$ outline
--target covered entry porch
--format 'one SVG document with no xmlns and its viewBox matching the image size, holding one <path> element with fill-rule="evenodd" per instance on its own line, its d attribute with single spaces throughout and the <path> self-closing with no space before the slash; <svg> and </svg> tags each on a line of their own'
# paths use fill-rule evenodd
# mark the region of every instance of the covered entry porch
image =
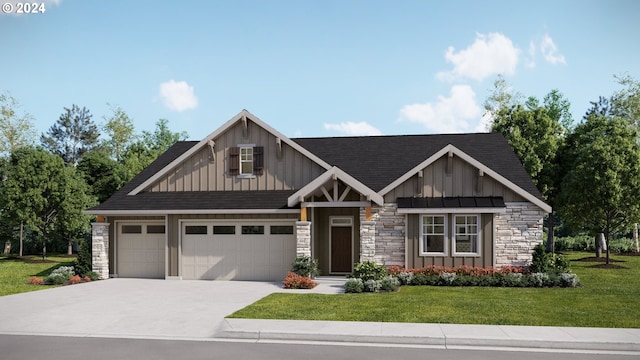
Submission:
<svg viewBox="0 0 640 360">
<path fill-rule="evenodd" d="M 288 202 L 289 207 L 300 205 L 300 220 L 296 224 L 296 256 L 308 256 L 318 259 L 321 273 L 327 275 L 344 275 L 352 272 L 354 263 L 369 260 L 374 260 L 375 252 L 375 223 L 371 217 L 371 208 L 372 204 L 382 205 L 383 201 L 382 197 L 335 166 L 323 174 L 291 196 Z"/>
</svg>

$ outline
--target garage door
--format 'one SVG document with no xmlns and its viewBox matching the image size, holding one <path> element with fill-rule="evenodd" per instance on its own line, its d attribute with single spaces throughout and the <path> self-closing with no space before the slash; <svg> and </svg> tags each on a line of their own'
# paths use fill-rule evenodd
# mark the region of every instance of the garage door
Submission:
<svg viewBox="0 0 640 360">
<path fill-rule="evenodd" d="M 117 267 L 116 271 L 119 277 L 152 278 L 165 278 L 165 272 L 164 268 L 165 260 L 165 225 L 161 223 L 121 223 L 117 225 L 118 231 L 116 240 L 117 242 Z"/>
<path fill-rule="evenodd" d="M 183 279 L 232 280 L 247 280 L 278 281 L 284 279 L 295 257 L 296 245 L 293 222 L 253 222 L 231 223 L 209 222 L 184 222 L 182 226 L 182 259 L 181 266 Z"/>
</svg>

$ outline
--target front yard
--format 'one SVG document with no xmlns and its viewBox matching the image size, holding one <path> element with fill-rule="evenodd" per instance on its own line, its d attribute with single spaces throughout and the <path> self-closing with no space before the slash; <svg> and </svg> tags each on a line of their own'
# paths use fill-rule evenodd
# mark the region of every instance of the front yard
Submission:
<svg viewBox="0 0 640 360">
<path fill-rule="evenodd" d="M 76 257 L 70 257 L 50 256 L 43 262 L 39 256 L 26 256 L 21 258 L 9 257 L 0 257 L 0 296 L 45 289 L 48 287 L 27 284 L 27 281 L 33 276 L 44 277 L 50 274 L 56 268 L 60 266 L 72 266 Z"/>
<path fill-rule="evenodd" d="M 273 294 L 229 316 L 233 318 L 362 321 L 514 325 L 640 328 L 640 257 L 619 255 L 612 257 L 621 268 L 611 269 L 595 268 L 602 263 L 577 260 L 592 257 L 593 253 L 568 253 L 573 272 L 580 277 L 583 287 L 579 288 L 514 288 L 405 286 L 397 292 L 381 293 L 326 295 L 318 294 Z"/>
</svg>

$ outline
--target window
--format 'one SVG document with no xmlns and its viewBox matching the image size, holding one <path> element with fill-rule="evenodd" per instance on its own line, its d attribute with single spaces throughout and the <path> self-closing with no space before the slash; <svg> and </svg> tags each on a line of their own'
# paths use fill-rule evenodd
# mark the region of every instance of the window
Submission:
<svg viewBox="0 0 640 360">
<path fill-rule="evenodd" d="M 479 216 L 475 215 L 456 215 L 454 218 L 454 229 L 453 246 L 454 254 L 472 254 L 476 255 L 479 254 L 479 241 L 480 237 L 479 228 L 480 230 L 479 221 Z"/>
<path fill-rule="evenodd" d="M 274 225 L 270 226 L 270 234 L 274 235 L 278 235 L 293 234 L 293 226 L 287 226 Z"/>
<path fill-rule="evenodd" d="M 235 234 L 235 226 L 231 225 L 227 225 L 223 226 L 213 226 L 213 234 L 216 235 L 231 235 Z"/>
<path fill-rule="evenodd" d="M 140 225 L 122 225 L 122 234 L 141 234 L 142 232 L 142 226 Z"/>
<path fill-rule="evenodd" d="M 250 225 L 246 226 L 242 226 L 241 230 L 243 235 L 260 235 L 264 234 L 264 226 Z"/>
<path fill-rule="evenodd" d="M 205 235 L 208 233 L 207 228 L 209 227 L 205 226 L 185 226 L 185 234 L 190 235 Z"/>
<path fill-rule="evenodd" d="M 424 215 L 421 219 L 421 236 L 420 251 L 421 255 L 446 255 L 447 251 L 446 240 L 447 239 L 446 232 L 446 217 L 443 215 Z"/>
<path fill-rule="evenodd" d="M 240 175 L 253 175 L 253 147 L 240 147 Z"/>
<path fill-rule="evenodd" d="M 147 234 L 164 234 L 165 232 L 165 225 L 147 225 Z"/>
</svg>

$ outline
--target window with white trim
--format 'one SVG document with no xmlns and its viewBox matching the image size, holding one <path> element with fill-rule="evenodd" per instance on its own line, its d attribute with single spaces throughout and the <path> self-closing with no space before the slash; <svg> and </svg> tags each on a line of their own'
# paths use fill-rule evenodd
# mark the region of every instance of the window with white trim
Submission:
<svg viewBox="0 0 640 360">
<path fill-rule="evenodd" d="M 420 254 L 423 255 L 446 255 L 447 251 L 447 236 L 446 215 L 423 215 L 421 218 L 421 231 Z"/>
<path fill-rule="evenodd" d="M 253 153 L 253 146 L 240 146 L 240 175 L 253 175 L 253 160 L 254 162 Z"/>
<path fill-rule="evenodd" d="M 453 251 L 454 255 L 466 254 L 475 255 L 480 255 L 480 217 L 477 215 L 455 215 L 454 217 L 453 240 L 452 238 L 453 246 Z"/>
</svg>

